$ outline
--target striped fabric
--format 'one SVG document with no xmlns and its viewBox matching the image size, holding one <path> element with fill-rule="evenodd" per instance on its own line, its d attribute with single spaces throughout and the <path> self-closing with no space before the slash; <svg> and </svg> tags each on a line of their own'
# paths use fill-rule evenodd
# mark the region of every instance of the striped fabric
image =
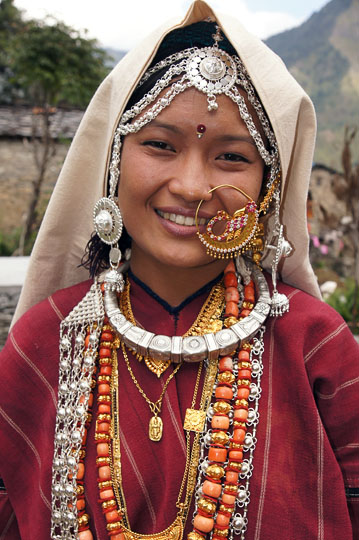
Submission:
<svg viewBox="0 0 359 540">
<path fill-rule="evenodd" d="M 359 540 L 359 406 L 359 362 L 358 347 L 341 318 L 325 304 L 283 284 L 280 289 L 291 297 L 291 311 L 282 318 L 269 320 L 265 334 L 264 370 L 260 408 L 248 520 L 247 540 L 352 540 L 352 522 L 355 540 Z M 1 354 L 0 403 L 0 473 L 7 490 L 0 483 L 0 540 L 50 540 L 51 470 L 58 370 L 58 344 L 59 322 L 84 295 L 91 283 L 86 282 L 69 289 L 62 290 L 29 311 L 15 326 Z M 149 535 L 164 529 L 175 519 L 175 504 L 185 465 L 185 441 L 182 427 L 185 411 L 191 402 L 198 365 L 184 364 L 168 387 L 162 406 L 164 433 L 161 443 L 150 442 L 148 436 L 149 408 L 135 387 L 120 355 L 119 360 L 119 400 L 124 488 L 132 529 Z M 181 335 L 188 329 L 198 313 L 208 293 L 205 289 L 176 310 L 171 310 L 137 282 L 131 284 L 131 300 L 136 319 L 149 330 L 158 333 Z M 85 486 L 92 531 L 98 540 L 106 540 L 105 521 L 97 501 L 94 432 L 93 424 L 88 437 Z M 135 375 L 151 400 L 157 400 L 170 369 L 159 379 L 130 355 Z"/>
</svg>

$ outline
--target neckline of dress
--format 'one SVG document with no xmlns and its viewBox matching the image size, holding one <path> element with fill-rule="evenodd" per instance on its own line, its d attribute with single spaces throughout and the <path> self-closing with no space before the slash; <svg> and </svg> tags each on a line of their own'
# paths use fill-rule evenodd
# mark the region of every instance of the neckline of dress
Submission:
<svg viewBox="0 0 359 540">
<path fill-rule="evenodd" d="M 131 269 L 129 268 L 128 273 L 129 278 L 153 299 L 163 307 L 171 316 L 178 317 L 181 311 L 194 300 L 200 296 L 210 291 L 216 283 L 218 283 L 223 276 L 223 273 L 221 273 L 215 278 L 190 295 L 177 306 L 173 307 L 168 302 L 163 299 L 139 278 L 135 275 Z"/>
</svg>

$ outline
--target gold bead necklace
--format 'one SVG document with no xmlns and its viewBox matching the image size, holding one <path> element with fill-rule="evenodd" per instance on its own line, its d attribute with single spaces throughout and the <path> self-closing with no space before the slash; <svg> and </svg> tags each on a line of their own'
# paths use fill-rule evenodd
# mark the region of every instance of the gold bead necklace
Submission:
<svg viewBox="0 0 359 540">
<path fill-rule="evenodd" d="M 222 329 L 223 324 L 221 317 L 225 305 L 223 279 L 213 286 L 195 321 L 183 337 L 193 335 L 201 335 L 212 332 L 216 332 Z M 130 297 L 130 282 L 127 275 L 124 291 L 120 295 L 120 309 L 128 321 L 140 327 L 142 327 L 135 318 L 132 309 Z M 169 360 L 165 361 L 161 360 L 157 360 L 147 356 L 143 356 L 133 351 L 132 352 L 140 362 L 143 359 L 148 369 L 160 377 L 172 362 Z"/>
</svg>

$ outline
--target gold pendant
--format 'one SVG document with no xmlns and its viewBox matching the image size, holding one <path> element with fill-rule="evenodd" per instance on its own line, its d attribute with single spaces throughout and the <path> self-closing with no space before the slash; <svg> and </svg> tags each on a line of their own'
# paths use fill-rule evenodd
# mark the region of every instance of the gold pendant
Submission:
<svg viewBox="0 0 359 540">
<path fill-rule="evenodd" d="M 172 361 L 164 361 L 158 360 L 148 357 L 144 357 L 145 363 L 148 368 L 151 371 L 156 374 L 158 378 L 159 378 L 164 371 L 170 366 L 171 362 Z"/>
<path fill-rule="evenodd" d="M 163 423 L 161 418 L 156 415 L 155 415 L 150 419 L 149 426 L 149 436 L 150 440 L 157 442 L 161 440 L 163 432 Z"/>
<path fill-rule="evenodd" d="M 177 517 L 173 523 L 165 530 L 161 532 L 149 535 L 141 534 L 134 532 L 124 528 L 123 533 L 126 540 L 182 540 L 183 534 L 183 524 L 181 518 Z"/>
<path fill-rule="evenodd" d="M 201 432 L 204 430 L 204 426 L 206 417 L 206 412 L 204 411 L 188 408 L 187 407 L 184 423 L 184 429 L 188 431 Z"/>
</svg>

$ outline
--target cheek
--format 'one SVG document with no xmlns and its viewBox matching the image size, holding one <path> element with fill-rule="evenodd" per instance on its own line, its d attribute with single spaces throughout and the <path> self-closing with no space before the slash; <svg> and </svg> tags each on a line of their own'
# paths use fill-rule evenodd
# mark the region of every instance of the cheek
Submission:
<svg viewBox="0 0 359 540">
<path fill-rule="evenodd" d="M 233 186 L 239 188 L 252 199 L 257 202 L 259 198 L 262 189 L 264 168 L 260 163 L 254 170 L 252 170 L 250 175 L 244 176 L 237 182 L 233 182 Z M 248 203 L 249 199 L 234 189 L 228 188 L 229 189 L 218 190 L 218 196 L 222 208 L 231 214 L 243 207 Z"/>
</svg>

